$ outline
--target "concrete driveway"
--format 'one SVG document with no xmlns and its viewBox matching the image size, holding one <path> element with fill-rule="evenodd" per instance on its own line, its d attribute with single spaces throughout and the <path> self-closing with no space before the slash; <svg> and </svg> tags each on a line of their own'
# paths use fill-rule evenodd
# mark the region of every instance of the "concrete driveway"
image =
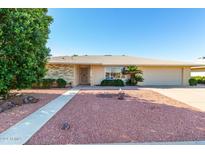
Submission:
<svg viewBox="0 0 205 154">
<path fill-rule="evenodd" d="M 151 90 L 155 91 L 164 95 L 170 97 L 174 99 L 182 102 L 199 109 L 203 111 L 205 111 L 205 88 L 174 88 L 168 87 L 166 88 L 148 88 Z"/>
</svg>

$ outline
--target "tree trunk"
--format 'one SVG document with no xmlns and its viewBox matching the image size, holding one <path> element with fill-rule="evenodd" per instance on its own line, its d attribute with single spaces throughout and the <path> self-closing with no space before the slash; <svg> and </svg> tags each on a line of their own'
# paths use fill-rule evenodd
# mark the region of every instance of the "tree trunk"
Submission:
<svg viewBox="0 0 205 154">
<path fill-rule="evenodd" d="M 131 84 L 135 84 L 135 74 L 131 74 L 131 79 L 130 77 L 131 81 Z"/>
</svg>

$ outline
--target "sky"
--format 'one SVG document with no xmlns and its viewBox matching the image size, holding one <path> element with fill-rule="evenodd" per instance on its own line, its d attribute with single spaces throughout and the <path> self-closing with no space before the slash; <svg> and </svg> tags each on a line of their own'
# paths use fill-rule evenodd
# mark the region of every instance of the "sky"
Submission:
<svg viewBox="0 0 205 154">
<path fill-rule="evenodd" d="M 50 28 L 51 31 L 47 45 L 51 50 L 52 56 L 79 55 L 128 55 L 149 58 L 176 60 L 187 61 L 194 61 L 200 57 L 205 56 L 205 9 L 49 9 L 48 14 L 52 16 L 54 20 Z"/>
</svg>

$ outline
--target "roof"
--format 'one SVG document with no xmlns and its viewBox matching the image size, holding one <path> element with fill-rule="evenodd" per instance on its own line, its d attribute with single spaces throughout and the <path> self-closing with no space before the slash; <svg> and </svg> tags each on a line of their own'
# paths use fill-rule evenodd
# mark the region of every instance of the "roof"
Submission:
<svg viewBox="0 0 205 154">
<path fill-rule="evenodd" d="M 64 56 L 52 57 L 49 59 L 49 63 L 52 64 L 87 64 L 106 65 L 119 65 L 117 66 L 124 65 L 129 65 L 148 66 L 201 66 L 201 64 L 199 64 L 191 62 L 171 61 L 166 60 L 162 60 L 152 59 L 139 57 L 120 55 L 97 55 L 88 55 L 90 56 L 84 55 L 86 56 Z"/>
<path fill-rule="evenodd" d="M 197 66 L 195 67 L 190 68 L 193 70 L 198 70 L 202 69 L 205 70 L 205 66 Z"/>
</svg>

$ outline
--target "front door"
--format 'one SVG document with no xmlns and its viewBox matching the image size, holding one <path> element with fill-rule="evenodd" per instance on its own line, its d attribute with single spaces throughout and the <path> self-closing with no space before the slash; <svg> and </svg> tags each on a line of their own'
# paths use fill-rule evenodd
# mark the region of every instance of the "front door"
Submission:
<svg viewBox="0 0 205 154">
<path fill-rule="evenodd" d="M 89 84 L 89 68 L 80 68 L 80 84 Z"/>
</svg>

